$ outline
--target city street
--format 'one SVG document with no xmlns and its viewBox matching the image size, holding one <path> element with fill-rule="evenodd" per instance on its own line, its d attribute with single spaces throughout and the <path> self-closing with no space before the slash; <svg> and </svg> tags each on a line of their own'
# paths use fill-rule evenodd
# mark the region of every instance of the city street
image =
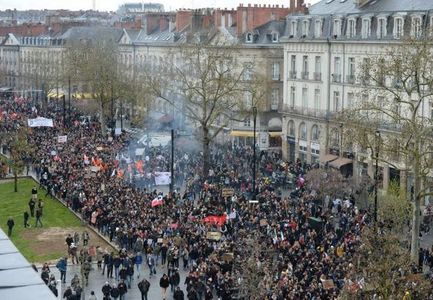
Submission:
<svg viewBox="0 0 433 300">
<path fill-rule="evenodd" d="M 162 276 L 167 270 L 166 266 L 162 267 L 160 264 L 156 269 L 158 273 L 149 278 L 149 270 L 147 266 L 142 265 L 140 272 L 142 274 L 138 280 L 136 270 L 135 268 L 134 279 L 131 286 L 126 295 L 126 299 L 132 300 L 133 299 L 141 299 L 141 294 L 137 286 L 138 283 L 143 277 L 150 281 L 150 289 L 148 295 L 148 300 L 157 300 L 162 299 L 161 293 L 161 289 L 159 286 L 159 281 Z M 84 293 L 84 299 L 88 299 L 91 291 L 94 291 L 98 300 L 102 299 L 103 297 L 101 289 L 105 282 L 108 281 L 110 284 L 118 282 L 113 278 L 107 280 L 107 277 L 102 275 L 100 270 L 97 270 L 97 265 L 93 263 L 89 278 L 89 284 L 87 287 L 83 287 Z M 61 293 L 63 294 L 64 290 L 70 285 L 71 281 L 75 274 L 79 275 L 81 283 L 80 270 L 79 265 L 68 265 L 66 283 L 61 285 Z M 186 274 L 187 273 L 180 268 L 179 272 L 181 277 L 180 284 L 181 289 L 184 291 L 186 300 L 186 290 L 184 284 Z M 51 271 L 55 276 L 57 280 L 60 278 L 60 273 L 55 266 L 50 267 Z M 173 299 L 172 294 L 168 293 L 169 297 L 166 300 Z"/>
</svg>

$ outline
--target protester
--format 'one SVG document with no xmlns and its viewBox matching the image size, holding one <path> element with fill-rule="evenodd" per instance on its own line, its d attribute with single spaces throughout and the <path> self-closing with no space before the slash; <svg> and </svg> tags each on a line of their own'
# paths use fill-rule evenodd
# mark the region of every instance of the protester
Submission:
<svg viewBox="0 0 433 300">
<path fill-rule="evenodd" d="M 8 233 L 9 238 L 12 234 L 12 230 L 15 224 L 13 218 L 11 217 L 9 217 L 7 221 Z"/>
</svg>

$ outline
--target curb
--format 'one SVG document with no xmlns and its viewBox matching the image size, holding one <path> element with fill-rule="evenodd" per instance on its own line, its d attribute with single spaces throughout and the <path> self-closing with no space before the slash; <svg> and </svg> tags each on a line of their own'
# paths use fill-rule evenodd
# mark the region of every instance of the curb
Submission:
<svg viewBox="0 0 433 300">
<path fill-rule="evenodd" d="M 83 224 L 85 226 L 88 228 L 101 238 L 114 249 L 118 251 L 121 249 L 118 246 L 112 242 L 110 242 L 108 238 L 101 234 L 95 227 L 88 224 L 81 216 L 81 215 L 74 211 L 69 207 L 68 208 L 67 204 L 56 196 L 53 196 L 53 199 L 55 199 L 76 216 Z M 33 180 L 36 184 L 40 184 L 39 182 L 34 176 L 30 175 L 22 175 L 18 176 L 18 179 L 29 179 Z M 0 179 L 0 182 L 6 180 L 13 180 L 13 177 L 5 177 L 7 178 Z M 45 191 L 45 188 L 41 188 L 44 189 Z"/>
</svg>

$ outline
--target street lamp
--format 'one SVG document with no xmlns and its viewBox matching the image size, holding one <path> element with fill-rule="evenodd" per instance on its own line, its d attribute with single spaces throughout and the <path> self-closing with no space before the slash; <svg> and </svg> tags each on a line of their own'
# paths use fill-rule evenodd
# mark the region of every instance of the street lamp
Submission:
<svg viewBox="0 0 433 300">
<path fill-rule="evenodd" d="M 257 112 L 257 108 L 255 105 L 252 109 L 253 115 L 253 132 L 254 130 L 253 137 L 253 200 L 256 200 L 256 156 L 256 126 Z"/>
<path fill-rule="evenodd" d="M 338 156 L 343 157 L 343 123 L 340 123 L 340 148 L 339 153 L 340 155 Z"/>
<path fill-rule="evenodd" d="M 171 163 L 170 170 L 171 174 L 170 185 L 170 193 L 172 194 L 174 190 L 174 129 L 171 129 Z"/>
<path fill-rule="evenodd" d="M 375 155 L 375 170 L 374 181 L 375 179 L 374 188 L 374 220 L 376 226 L 377 224 L 377 211 L 378 193 L 378 189 L 379 171 L 378 162 L 379 158 L 380 144 L 380 139 L 381 135 L 379 130 L 378 129 L 375 133 L 376 152 Z"/>
</svg>

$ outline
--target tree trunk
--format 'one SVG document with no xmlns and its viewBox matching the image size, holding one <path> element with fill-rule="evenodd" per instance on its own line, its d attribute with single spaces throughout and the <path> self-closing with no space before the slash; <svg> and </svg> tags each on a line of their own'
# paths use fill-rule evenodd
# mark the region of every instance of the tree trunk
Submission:
<svg viewBox="0 0 433 300">
<path fill-rule="evenodd" d="M 414 190 L 413 195 L 414 200 L 413 206 L 412 225 L 411 248 L 411 258 L 412 262 L 418 265 L 419 255 L 419 249 L 420 245 L 419 241 L 420 227 L 420 222 L 421 202 L 420 191 L 421 187 L 420 166 L 420 162 L 419 155 L 416 154 L 414 160 L 414 172 L 413 176 L 414 176 L 413 186 Z M 414 145 L 419 149 L 418 144 Z"/>
<path fill-rule="evenodd" d="M 99 106 L 100 112 L 99 110 L 100 118 L 99 116 L 100 121 L 101 131 L 102 136 L 104 136 L 105 137 L 107 133 L 105 120 L 104 115 L 104 110 L 103 101 L 101 100 L 100 99 L 99 104 L 100 108 Z"/>
<path fill-rule="evenodd" d="M 206 126 L 202 126 L 203 140 L 202 139 L 203 153 L 203 168 L 202 170 L 204 178 L 207 178 L 209 174 L 210 162 L 210 145 L 209 130 Z"/>
<path fill-rule="evenodd" d="M 16 170 L 13 171 L 14 175 L 14 192 L 18 192 L 18 174 Z"/>
</svg>

